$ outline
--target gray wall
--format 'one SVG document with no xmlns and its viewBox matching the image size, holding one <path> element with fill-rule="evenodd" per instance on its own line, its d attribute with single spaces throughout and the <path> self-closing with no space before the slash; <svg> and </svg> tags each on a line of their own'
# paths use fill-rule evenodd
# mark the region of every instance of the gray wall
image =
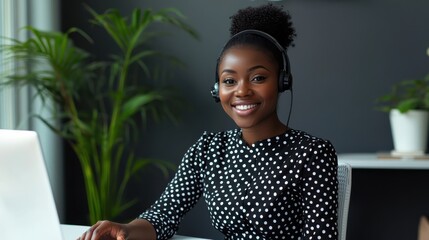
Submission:
<svg viewBox="0 0 429 240">
<path fill-rule="evenodd" d="M 290 124 L 292 128 L 304 130 L 311 134 L 331 140 L 339 153 L 388 151 L 392 149 L 390 128 L 386 113 L 375 111 L 375 99 L 388 91 L 392 83 L 408 78 L 420 78 L 429 72 L 429 57 L 425 54 L 429 44 L 429 0 L 289 0 L 274 4 L 284 4 L 291 14 L 297 31 L 296 46 L 290 49 L 289 53 L 294 79 L 294 105 Z M 176 69 L 171 83 L 179 88 L 189 103 L 189 107 L 182 115 L 182 122 L 178 125 L 164 123 L 149 127 L 141 144 L 144 155 L 162 158 L 178 163 L 186 149 L 205 131 L 216 131 L 235 127 L 233 123 L 211 99 L 209 90 L 213 83 L 215 62 L 221 48 L 228 37 L 229 17 L 239 9 L 251 5 L 258 5 L 266 1 L 234 0 L 193 0 L 167 1 L 151 0 L 141 1 L 87 0 L 88 4 L 100 12 L 111 7 L 120 8 L 124 13 L 137 6 L 154 8 L 177 7 L 188 17 L 187 21 L 199 32 L 201 39 L 197 41 L 180 32 L 176 32 L 170 37 L 161 39 L 156 45 L 182 59 L 188 66 L 184 69 Z M 364 207 L 358 195 L 367 193 L 364 186 L 372 185 L 372 181 L 385 180 L 384 176 L 397 179 L 398 175 L 407 179 L 411 172 L 378 173 L 362 171 L 356 173 L 353 184 L 359 192 L 353 192 L 350 220 L 354 225 L 349 227 L 349 239 L 394 239 L 403 239 L 391 228 L 391 236 L 376 234 L 380 228 L 389 232 L 391 216 L 381 221 L 366 221 L 380 205 L 368 203 Z M 219 239 L 220 235 L 211 227 L 203 202 L 199 204 L 185 219 L 179 233 Z M 135 210 L 144 208 L 157 198 L 168 181 L 159 177 L 156 171 L 151 171 L 140 179 L 141 185 L 136 186 L 143 203 Z M 85 30 L 87 16 L 80 1 L 63 1 L 63 27 L 81 25 Z M 413 198 L 428 202 L 426 208 L 421 201 L 403 212 L 429 212 L 429 199 L 418 194 L 420 190 L 415 190 Z M 289 106 L 290 94 L 284 93 L 279 106 L 281 118 L 286 120 Z M 413 217 L 406 228 L 396 230 L 415 239 L 417 222 Z M 108 45 L 90 46 L 94 52 L 102 52 Z M 428 174 L 419 171 L 421 178 L 428 180 Z M 378 198 L 377 189 L 368 190 Z M 392 201 L 395 195 L 383 199 Z M 366 225 L 361 222 L 371 222 L 371 226 Z M 370 231 L 365 236 L 361 231 Z"/>
</svg>

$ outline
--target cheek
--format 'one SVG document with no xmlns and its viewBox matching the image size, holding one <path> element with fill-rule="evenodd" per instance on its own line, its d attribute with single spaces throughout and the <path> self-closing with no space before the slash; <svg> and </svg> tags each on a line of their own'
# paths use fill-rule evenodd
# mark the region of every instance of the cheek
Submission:
<svg viewBox="0 0 429 240">
<path fill-rule="evenodd" d="M 273 81 L 275 80 L 271 81 L 270 82 L 270 83 L 266 85 L 259 89 L 259 93 L 263 98 L 268 100 L 269 99 L 277 99 L 279 95 L 277 83 L 277 81 Z"/>
<path fill-rule="evenodd" d="M 232 118 L 233 117 L 232 112 L 233 112 L 232 108 L 229 103 L 228 101 L 223 101 L 221 98 L 221 103 L 220 101 L 223 110 L 224 112 L 225 113 L 230 117 Z"/>
<path fill-rule="evenodd" d="M 231 112 L 232 110 L 230 105 L 231 97 L 232 96 L 231 92 L 226 91 L 224 90 L 220 90 L 219 88 L 219 93 L 220 103 L 225 113 L 226 113 L 230 116 L 231 116 Z"/>
<path fill-rule="evenodd" d="M 219 94 L 220 102 L 222 106 L 222 108 L 226 111 L 229 106 L 229 97 L 227 95 L 223 94 L 220 92 Z"/>
<path fill-rule="evenodd" d="M 231 96 L 232 91 L 229 91 L 221 87 L 219 87 L 219 97 L 222 104 L 225 102 L 228 102 Z"/>
<path fill-rule="evenodd" d="M 277 106 L 280 95 L 278 91 L 268 91 L 264 93 L 264 96 L 260 96 L 265 99 L 266 104 L 271 105 L 272 105 L 273 108 L 277 108 Z"/>
<path fill-rule="evenodd" d="M 270 96 L 270 101 L 275 102 L 277 104 L 278 101 L 280 97 L 280 93 L 276 91 L 277 92 L 273 92 Z"/>
</svg>

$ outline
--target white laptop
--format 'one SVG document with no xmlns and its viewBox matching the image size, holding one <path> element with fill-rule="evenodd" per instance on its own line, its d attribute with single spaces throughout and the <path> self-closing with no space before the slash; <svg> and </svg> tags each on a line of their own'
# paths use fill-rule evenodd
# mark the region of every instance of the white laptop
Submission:
<svg viewBox="0 0 429 240">
<path fill-rule="evenodd" d="M 32 239 L 35 240 L 59 240 L 63 239 L 59 220 L 49 180 L 37 135 L 34 131 L 0 130 L 0 233 L 1 239 L 24 240 Z"/>
<path fill-rule="evenodd" d="M 86 226 L 74 225 L 60 225 L 59 219 L 54 200 L 37 133 L 33 131 L 11 130 L 4 130 L 0 129 L 0 239 L 21 240 L 74 240 L 90 227 Z M 176 240 L 195 240 L 204 239 L 176 235 L 171 239 Z"/>
</svg>

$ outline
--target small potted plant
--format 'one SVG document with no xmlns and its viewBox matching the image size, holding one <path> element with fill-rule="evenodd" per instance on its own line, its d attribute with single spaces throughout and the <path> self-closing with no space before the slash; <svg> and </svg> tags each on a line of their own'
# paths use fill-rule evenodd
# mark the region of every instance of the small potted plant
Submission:
<svg viewBox="0 0 429 240">
<path fill-rule="evenodd" d="M 428 124 L 429 114 L 429 74 L 424 79 L 404 80 L 393 85 L 391 91 L 387 94 L 379 98 L 377 102 L 382 103 L 380 110 L 387 112 L 389 112 L 394 148 L 391 155 L 410 157 L 424 155 L 426 151 L 427 143 Z"/>
</svg>

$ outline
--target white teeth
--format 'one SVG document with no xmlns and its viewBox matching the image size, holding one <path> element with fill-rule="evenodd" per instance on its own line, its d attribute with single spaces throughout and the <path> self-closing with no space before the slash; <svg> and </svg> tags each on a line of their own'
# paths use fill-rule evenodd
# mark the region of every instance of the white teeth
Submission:
<svg viewBox="0 0 429 240">
<path fill-rule="evenodd" d="M 256 104 L 252 104 L 250 105 L 236 105 L 235 107 L 239 110 L 246 110 L 256 107 Z"/>
</svg>

